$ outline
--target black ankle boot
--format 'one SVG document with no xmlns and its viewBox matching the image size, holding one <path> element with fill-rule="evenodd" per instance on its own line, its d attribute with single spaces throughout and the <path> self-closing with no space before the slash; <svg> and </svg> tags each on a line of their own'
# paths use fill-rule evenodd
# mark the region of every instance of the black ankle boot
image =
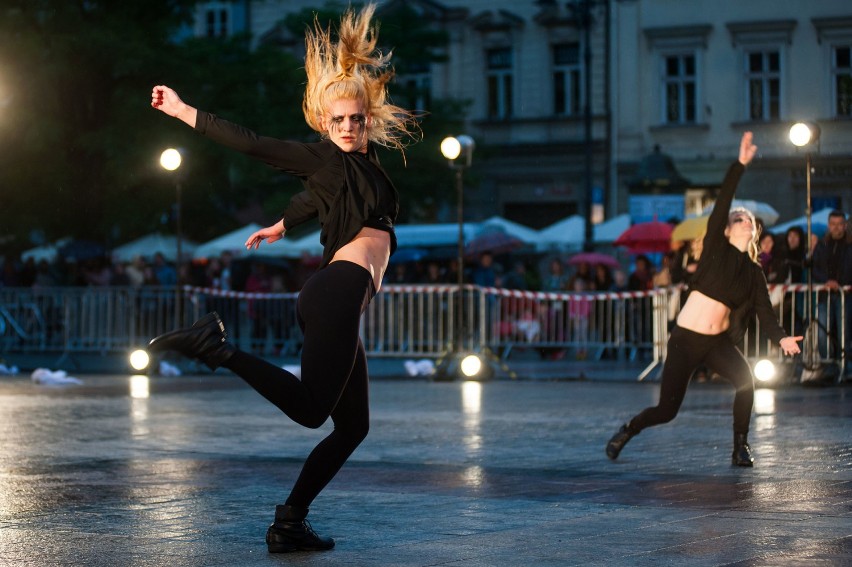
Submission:
<svg viewBox="0 0 852 567">
<path fill-rule="evenodd" d="M 734 446 L 732 456 L 732 464 L 737 466 L 752 467 L 754 462 L 747 439 L 747 433 L 734 433 Z"/>
<path fill-rule="evenodd" d="M 322 537 L 316 534 L 306 519 L 308 508 L 285 505 L 276 505 L 275 521 L 268 529 L 266 536 L 266 541 L 269 553 L 281 553 L 297 551 L 320 551 L 332 549 L 335 544 L 334 539 L 327 537 Z"/>
<path fill-rule="evenodd" d="M 610 459 L 615 460 L 618 456 L 623 448 L 632 437 L 640 432 L 631 428 L 629 424 L 623 424 L 616 434 L 610 439 L 606 447 L 606 454 Z"/>
<path fill-rule="evenodd" d="M 226 341 L 226 336 L 224 325 L 216 312 L 211 312 L 194 323 L 192 327 L 173 331 L 161 335 L 151 340 L 147 349 L 152 352 L 160 352 L 170 350 L 179 352 L 185 356 L 199 359 L 213 371 L 229 359 L 235 351 L 235 347 Z"/>
</svg>

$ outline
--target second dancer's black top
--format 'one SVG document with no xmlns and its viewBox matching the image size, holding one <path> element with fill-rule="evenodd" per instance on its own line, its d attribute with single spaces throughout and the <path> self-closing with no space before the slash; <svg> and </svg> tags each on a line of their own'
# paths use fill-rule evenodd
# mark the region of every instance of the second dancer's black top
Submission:
<svg viewBox="0 0 852 567">
<path fill-rule="evenodd" d="M 689 287 L 690 291 L 697 291 L 724 304 L 731 310 L 729 333 L 735 343 L 742 339 L 752 314 L 756 313 L 761 326 L 761 332 L 777 343 L 788 335 L 779 324 L 770 301 L 765 277 L 760 265 L 751 260 L 747 251 L 741 251 L 732 244 L 725 235 L 730 210 L 736 188 L 745 168 L 738 160 L 729 167 L 708 222 L 701 258 Z"/>
<path fill-rule="evenodd" d="M 342 151 L 330 140 L 313 143 L 294 142 L 258 135 L 253 131 L 198 109 L 195 129 L 211 139 L 231 148 L 261 160 L 271 166 L 300 178 L 306 189 L 292 197 L 282 216 L 285 228 L 289 229 L 312 218 L 318 218 L 321 227 L 320 241 L 324 248 L 321 267 L 327 265 L 338 250 L 352 240 L 364 226 L 386 231 L 391 235 L 391 255 L 397 246 L 394 228 L 399 209 L 398 192 L 380 165 L 373 146 L 369 144 L 367 153 Z"/>
</svg>

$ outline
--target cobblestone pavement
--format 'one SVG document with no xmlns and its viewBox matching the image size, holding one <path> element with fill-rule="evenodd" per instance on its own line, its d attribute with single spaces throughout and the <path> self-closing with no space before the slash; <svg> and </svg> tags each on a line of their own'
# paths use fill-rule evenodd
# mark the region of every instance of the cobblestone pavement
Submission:
<svg viewBox="0 0 852 567">
<path fill-rule="evenodd" d="M 335 537 L 338 546 L 331 552 L 269 555 L 263 540 L 276 503 L 282 502 L 306 454 L 329 429 L 307 430 L 298 427 L 232 375 L 168 377 L 82 376 L 84 385 L 52 388 L 32 384 L 28 377 L 0 378 L 0 408 L 3 448 L 0 463 L 0 565 L 172 566 L 341 565 L 371 566 L 724 565 L 753 566 L 852 565 L 852 390 L 848 386 L 814 389 L 792 386 L 775 390 L 758 390 L 750 440 L 758 461 L 753 469 L 730 467 L 732 389 L 722 384 L 693 384 L 675 422 L 645 431 L 628 445 L 616 463 L 605 458 L 603 446 L 621 422 L 656 400 L 658 385 L 652 383 L 563 381 L 430 382 L 423 380 L 375 380 L 372 385 L 372 429 L 368 438 L 313 506 L 309 517 L 318 533 Z"/>
</svg>

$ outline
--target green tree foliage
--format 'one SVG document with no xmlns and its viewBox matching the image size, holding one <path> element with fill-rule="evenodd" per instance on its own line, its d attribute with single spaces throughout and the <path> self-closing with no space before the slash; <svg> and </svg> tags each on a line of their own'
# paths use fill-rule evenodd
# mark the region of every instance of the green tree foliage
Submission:
<svg viewBox="0 0 852 567">
<path fill-rule="evenodd" d="M 181 182 L 184 210 L 183 225 L 186 238 L 205 240 L 245 223 L 237 211 L 260 204 L 271 222 L 301 185 L 296 180 L 206 140 L 181 123 L 149 107 L 151 87 L 162 83 L 174 88 L 186 102 L 270 136 L 316 141 L 317 137 L 305 124 L 300 108 L 305 78 L 301 60 L 271 45 L 251 49 L 250 37 L 192 38 L 189 32 L 195 0 L 121 0 L 5 0 L 0 8 L 0 211 L 3 221 L 0 234 L 15 234 L 17 250 L 30 246 L 29 235 L 38 229 L 50 240 L 69 235 L 115 245 L 153 230 L 171 231 L 176 180 Z M 444 135 L 457 132 L 464 105 L 446 101 L 422 117 L 424 141 L 408 148 L 406 166 L 398 151 L 382 158 L 403 196 L 403 220 L 431 221 L 440 199 L 451 199 L 452 177 L 437 148 Z M 400 11 L 382 22 L 382 40 L 395 50 L 395 63 L 400 71 L 440 59 L 445 37 Z M 158 167 L 159 153 L 167 147 L 178 147 L 186 152 L 177 178 Z M 286 23 L 298 37 L 313 20 L 312 11 L 288 17 Z M 393 84 L 390 92 L 403 106 L 417 94 Z M 325 8 L 322 18 L 337 22 L 343 6 Z"/>
<path fill-rule="evenodd" d="M 161 150 L 174 145 L 187 151 L 180 173 L 185 205 L 184 230 L 190 238 L 203 239 L 220 234 L 238 223 L 232 213 L 260 195 L 278 176 L 273 170 L 254 164 L 203 139 L 181 123 L 149 107 L 151 86 L 164 83 L 176 89 L 186 101 L 241 123 L 262 127 L 266 134 L 299 138 L 308 135 L 299 108 L 303 78 L 300 60 L 269 47 L 251 51 L 247 37 L 185 40 L 195 1 L 175 0 L 154 3 L 141 0 L 70 2 L 66 0 L 19 0 L 0 7 L 0 201 L 4 218 L 3 232 L 17 234 L 19 247 L 28 246 L 27 235 L 37 228 L 51 239 L 69 235 L 102 241 L 123 241 L 155 229 L 172 231 L 171 215 L 175 198 L 175 178 L 160 168 L 157 161 Z"/>
<path fill-rule="evenodd" d="M 143 107 L 157 61 L 170 51 L 168 37 L 188 18 L 191 2 L 146 3 L 142 2 L 110 3 L 114 8 L 104 7 L 98 2 L 22 1 L 7 3 L 0 13 L 0 80 L 5 92 L 0 134 L 0 187 L 7 230 L 21 234 L 38 227 L 53 236 L 75 234 L 93 236 L 110 223 L 105 218 L 112 191 L 136 185 L 145 165 L 140 159 L 139 132 L 142 123 L 129 107 Z"/>
</svg>

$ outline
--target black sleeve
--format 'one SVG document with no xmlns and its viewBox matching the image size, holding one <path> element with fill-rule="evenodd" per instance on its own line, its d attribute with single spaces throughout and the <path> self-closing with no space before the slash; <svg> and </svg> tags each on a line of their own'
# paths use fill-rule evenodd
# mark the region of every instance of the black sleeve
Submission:
<svg viewBox="0 0 852 567">
<path fill-rule="evenodd" d="M 308 220 L 317 216 L 318 212 L 313 200 L 307 191 L 302 191 L 292 197 L 282 216 L 284 227 L 288 230 Z"/>
<path fill-rule="evenodd" d="M 760 324 L 761 334 L 768 336 L 772 340 L 773 344 L 778 344 L 780 340 L 788 336 L 786 331 L 780 326 L 770 300 L 766 280 L 762 270 L 759 266 L 755 265 L 753 280 L 752 298 L 756 315 Z"/>
<path fill-rule="evenodd" d="M 728 221 L 728 217 L 735 192 L 740 179 L 745 170 L 745 166 L 736 160 L 729 168 L 721 186 L 720 191 L 708 220 L 707 231 L 704 241 L 704 246 L 712 245 L 722 240 L 726 240 L 724 234 Z"/>
<path fill-rule="evenodd" d="M 287 173 L 302 177 L 310 176 L 325 164 L 328 156 L 321 155 L 322 144 L 308 144 L 277 139 L 258 135 L 253 131 L 198 109 L 195 128 L 198 132 L 219 143 L 245 154 L 256 158 Z"/>
</svg>

